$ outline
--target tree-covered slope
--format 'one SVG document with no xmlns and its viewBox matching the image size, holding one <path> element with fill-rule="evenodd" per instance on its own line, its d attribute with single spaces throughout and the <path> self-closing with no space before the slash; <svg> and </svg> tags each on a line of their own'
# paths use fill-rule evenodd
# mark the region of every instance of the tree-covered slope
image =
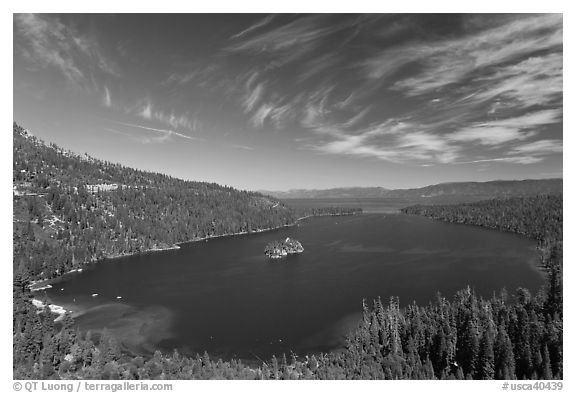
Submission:
<svg viewBox="0 0 576 393">
<path fill-rule="evenodd" d="M 293 223 L 296 219 L 295 212 L 277 200 L 254 192 L 242 191 L 212 183 L 185 181 L 160 174 L 141 171 L 65 151 L 54 145 L 48 146 L 14 123 L 13 129 L 14 237 L 14 255 L 15 271 L 24 271 L 34 278 L 53 276 L 92 260 L 152 249 L 166 248 L 178 243 L 216 235 L 263 230 Z"/>
<path fill-rule="evenodd" d="M 436 205 L 428 206 L 418 205 L 400 209 L 407 214 L 416 214 L 449 222 L 482 226 L 503 231 L 515 232 L 542 242 L 545 239 L 562 239 L 563 205 L 562 194 L 558 195 L 542 195 L 522 198 L 496 199 L 457 205 Z"/>
</svg>

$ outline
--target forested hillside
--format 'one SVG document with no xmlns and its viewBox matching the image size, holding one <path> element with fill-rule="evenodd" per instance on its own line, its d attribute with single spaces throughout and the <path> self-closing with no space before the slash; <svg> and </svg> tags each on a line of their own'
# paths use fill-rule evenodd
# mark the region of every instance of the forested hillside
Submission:
<svg viewBox="0 0 576 393">
<path fill-rule="evenodd" d="M 517 233 L 539 241 L 546 239 L 562 239 L 562 208 L 563 202 L 561 193 L 557 195 L 544 195 L 521 198 L 497 199 L 458 205 L 440 205 L 426 206 L 418 205 L 401 209 L 403 213 L 423 215 L 431 218 L 455 223 L 477 225 L 499 230 Z"/>
<path fill-rule="evenodd" d="M 54 276 L 93 260 L 146 250 L 167 248 L 181 242 L 230 233 L 250 232 L 291 224 L 296 220 L 295 212 L 276 200 L 257 193 L 237 190 L 215 184 L 185 181 L 154 173 L 144 172 L 64 151 L 53 145 L 46 145 L 15 124 L 13 128 L 14 158 L 13 176 L 14 184 L 14 269 L 33 278 Z"/>
</svg>

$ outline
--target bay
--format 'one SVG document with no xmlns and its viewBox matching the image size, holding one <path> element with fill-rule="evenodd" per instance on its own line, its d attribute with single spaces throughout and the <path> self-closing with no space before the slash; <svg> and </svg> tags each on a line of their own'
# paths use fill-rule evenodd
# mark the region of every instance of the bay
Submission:
<svg viewBox="0 0 576 393">
<path fill-rule="evenodd" d="M 413 302 L 424 304 L 434 299 L 438 292 L 450 297 L 458 290 L 469 286 L 482 296 L 488 296 L 504 287 L 510 292 L 521 286 L 535 291 L 544 281 L 537 267 L 536 243 L 517 235 L 475 227 L 437 222 L 425 218 L 398 214 L 370 214 L 308 218 L 295 226 L 257 234 L 234 236 L 181 245 L 181 249 L 135 255 L 102 262 L 85 268 L 82 273 L 67 275 L 53 284 L 47 293 L 51 301 L 73 310 L 76 322 L 80 329 L 99 333 L 106 327 L 125 348 L 137 353 L 150 353 L 155 350 L 169 351 L 176 349 L 187 354 L 207 352 L 216 357 L 256 360 L 293 352 L 299 355 L 342 348 L 346 332 L 354 328 L 360 317 L 363 299 L 371 300 L 380 296 L 386 304 L 390 296 L 399 297 L 402 306 Z M 304 253 L 273 261 L 266 258 L 263 252 L 267 242 L 287 237 L 298 239 L 305 248 Z"/>
</svg>

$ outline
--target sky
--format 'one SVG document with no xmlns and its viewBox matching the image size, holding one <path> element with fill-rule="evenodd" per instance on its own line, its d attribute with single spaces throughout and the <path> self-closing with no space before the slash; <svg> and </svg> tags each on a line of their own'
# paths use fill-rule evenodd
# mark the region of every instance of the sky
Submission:
<svg viewBox="0 0 576 393">
<path fill-rule="evenodd" d="M 445 182 L 562 177 L 563 125 L 563 18 L 561 14 L 448 14 L 177 14 L 79 14 L 13 14 L 13 120 L 43 140 L 106 160 L 191 180 L 206 181 L 252 190 L 277 190 L 358 186 L 409 188 Z"/>
</svg>

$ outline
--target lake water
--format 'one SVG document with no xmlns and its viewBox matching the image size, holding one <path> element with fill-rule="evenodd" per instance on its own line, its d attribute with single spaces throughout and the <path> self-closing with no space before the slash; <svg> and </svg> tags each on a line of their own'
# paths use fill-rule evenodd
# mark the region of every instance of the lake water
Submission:
<svg viewBox="0 0 576 393">
<path fill-rule="evenodd" d="M 432 299 L 438 291 L 449 297 L 468 285 L 485 297 L 504 287 L 511 291 L 521 286 L 535 291 L 544 281 L 536 266 L 538 258 L 534 242 L 516 235 L 474 227 L 433 221 L 426 218 L 396 214 L 362 214 L 353 216 L 311 218 L 300 222 L 298 226 L 256 234 L 214 239 L 205 242 L 184 244 L 181 249 L 120 258 L 86 267 L 82 273 L 69 274 L 54 284 L 47 294 L 53 302 L 74 309 L 78 326 L 98 332 L 105 327 L 116 335 L 125 347 L 136 352 L 177 349 L 188 354 L 205 351 L 221 358 L 237 357 L 254 360 L 292 351 L 298 354 L 335 349 L 343 345 L 343 336 L 358 322 L 363 299 L 399 297 L 402 305 L 415 301 L 423 305 Z M 269 261 L 263 254 L 266 243 L 289 236 L 299 240 L 305 248 L 304 253 L 276 261 Z"/>
<path fill-rule="evenodd" d="M 313 199 L 286 199 L 282 201 L 287 205 L 296 208 L 307 208 L 311 207 L 315 208 L 330 207 L 362 208 L 364 213 L 395 213 L 399 212 L 401 208 L 420 203 L 428 202 L 427 200 L 421 201 L 411 201 L 406 199 L 394 198 L 383 199 L 385 198 L 315 198 Z"/>
</svg>

